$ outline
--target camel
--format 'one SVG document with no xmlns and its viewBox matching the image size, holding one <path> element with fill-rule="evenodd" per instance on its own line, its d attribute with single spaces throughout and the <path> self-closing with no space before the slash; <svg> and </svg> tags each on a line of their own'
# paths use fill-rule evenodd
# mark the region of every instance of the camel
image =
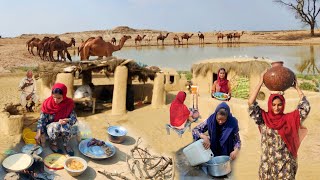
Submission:
<svg viewBox="0 0 320 180">
<path fill-rule="evenodd" d="M 39 57 L 43 60 L 47 59 L 49 61 L 50 60 L 48 55 L 47 57 L 47 53 L 50 51 L 50 43 L 56 38 L 49 38 L 49 39 L 46 43 L 45 41 L 43 49 L 42 58 L 41 56 Z"/>
<path fill-rule="evenodd" d="M 174 45 L 176 45 L 176 40 L 178 43 L 179 46 L 180 44 L 180 40 L 178 35 L 176 35 L 173 37 Z"/>
<path fill-rule="evenodd" d="M 44 46 L 42 58 L 45 59 L 47 52 L 49 52 L 49 57 L 51 61 L 54 60 L 53 55 L 53 51 L 58 51 L 57 56 L 57 60 L 59 60 L 59 57 L 60 55 L 62 60 L 63 58 L 65 62 L 66 61 L 65 54 L 66 53 L 69 60 L 72 61 L 71 57 L 67 49 L 68 47 L 75 46 L 75 39 L 72 37 L 69 43 L 65 43 L 67 42 L 61 40 L 57 37 L 53 38 L 50 38 L 50 40 L 44 44 Z"/>
<path fill-rule="evenodd" d="M 204 34 L 199 31 L 198 33 L 199 43 L 200 44 L 204 44 Z"/>
<path fill-rule="evenodd" d="M 136 46 L 138 41 L 140 45 L 141 47 L 141 42 L 146 36 L 147 35 L 143 35 L 142 38 L 140 35 L 137 35 L 136 39 L 135 37 L 135 44 Z"/>
<path fill-rule="evenodd" d="M 237 38 L 239 43 L 240 40 L 240 38 L 244 33 L 244 31 L 243 31 L 240 33 L 237 32 L 233 34 L 234 41 L 235 43 Z"/>
<path fill-rule="evenodd" d="M 59 52 L 57 54 L 57 60 L 59 60 L 59 56 L 61 56 L 61 60 L 62 58 L 65 62 L 66 60 L 64 53 L 67 53 L 67 58 L 71 61 L 72 61 L 71 56 L 68 51 L 67 48 L 69 46 L 75 45 L 75 41 L 72 37 L 70 43 L 67 43 L 61 40 L 60 39 L 59 37 L 55 37 L 53 41 L 50 42 L 49 47 L 50 45 L 49 53 L 49 57 L 51 61 L 54 61 L 53 52 L 55 51 Z"/>
<path fill-rule="evenodd" d="M 191 33 L 190 37 L 188 33 L 185 33 L 185 34 L 181 36 L 181 41 L 183 46 L 183 39 L 186 39 L 187 41 L 187 46 L 188 44 L 188 39 L 189 39 L 194 35 L 192 34 Z"/>
<path fill-rule="evenodd" d="M 227 35 L 226 33 L 227 41 L 227 42 L 231 42 L 232 44 L 233 33 L 228 33 Z"/>
<path fill-rule="evenodd" d="M 160 33 L 157 37 L 157 46 L 158 44 L 158 40 L 161 40 L 162 41 L 162 45 L 164 45 L 164 40 L 168 37 L 169 33 L 166 34 L 166 36 L 162 35 L 162 33 Z"/>
<path fill-rule="evenodd" d="M 47 37 L 45 37 L 38 43 L 37 48 L 37 52 L 38 56 L 40 56 L 40 52 L 43 50 L 44 44 L 51 38 Z"/>
<path fill-rule="evenodd" d="M 89 60 L 90 55 L 91 56 L 95 56 L 104 57 L 102 56 L 110 57 L 114 51 L 119 51 L 123 47 L 125 42 L 129 39 L 131 39 L 131 36 L 128 36 L 124 35 L 120 40 L 119 45 L 113 45 L 109 42 L 105 42 L 102 38 L 95 38 L 85 43 L 83 50 L 83 54 L 81 53 L 80 52 L 81 58 L 81 60 Z"/>
<path fill-rule="evenodd" d="M 29 53 L 34 55 L 33 52 L 33 47 L 37 47 L 38 44 L 41 40 L 38 38 L 32 38 L 32 39 L 26 42 L 26 47 L 27 45 L 28 51 Z"/>
<path fill-rule="evenodd" d="M 219 32 L 217 33 L 216 34 L 217 38 L 217 42 L 221 42 L 219 41 L 221 37 L 222 40 L 222 42 L 225 35 L 223 33 Z"/>
<path fill-rule="evenodd" d="M 113 45 L 116 45 L 116 38 L 114 37 L 112 37 L 111 42 Z"/>
<path fill-rule="evenodd" d="M 150 36 L 150 34 L 146 36 L 145 38 L 145 42 L 147 45 L 147 42 L 149 46 L 151 41 L 152 40 L 154 36 L 152 33 Z"/>
</svg>

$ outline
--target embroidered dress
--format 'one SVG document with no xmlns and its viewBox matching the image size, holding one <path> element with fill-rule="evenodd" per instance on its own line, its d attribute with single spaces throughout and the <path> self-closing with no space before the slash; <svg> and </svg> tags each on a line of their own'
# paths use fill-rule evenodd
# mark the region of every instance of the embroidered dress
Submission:
<svg viewBox="0 0 320 180">
<path fill-rule="evenodd" d="M 252 106 L 249 107 L 249 112 L 250 116 L 255 122 L 259 127 L 261 135 L 261 147 L 262 149 L 261 160 L 259 168 L 259 178 L 262 179 L 274 180 L 279 179 L 295 179 L 296 172 L 298 167 L 297 160 L 289 150 L 286 144 L 279 134 L 277 130 L 272 129 L 267 126 L 266 125 L 262 117 L 262 110 L 256 101 Z M 297 107 L 299 111 L 301 124 L 305 120 L 307 116 L 310 111 L 310 106 L 308 102 L 304 96 Z"/>
<path fill-rule="evenodd" d="M 41 134 L 46 133 L 51 141 L 56 142 L 57 138 L 60 137 L 61 137 L 63 141 L 63 145 L 66 146 L 69 141 L 71 137 L 71 127 L 76 123 L 77 119 L 75 111 L 72 111 L 69 117 L 69 121 L 67 124 L 63 125 L 59 124 L 59 122 L 54 122 L 54 115 L 52 114 L 46 114 L 42 112 L 40 113 L 40 117 L 38 121 L 37 128 L 41 130 Z"/>
</svg>

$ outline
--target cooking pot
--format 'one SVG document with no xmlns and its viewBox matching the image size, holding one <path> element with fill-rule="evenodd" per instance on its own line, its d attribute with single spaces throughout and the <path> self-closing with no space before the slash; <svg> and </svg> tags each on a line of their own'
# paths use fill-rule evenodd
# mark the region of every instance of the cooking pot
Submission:
<svg viewBox="0 0 320 180">
<path fill-rule="evenodd" d="M 212 158 L 210 158 L 212 159 L 205 163 L 204 164 L 205 167 L 206 165 L 209 175 L 214 176 L 223 176 L 229 174 L 231 171 L 231 164 L 230 157 L 228 156 L 217 156 Z"/>
<path fill-rule="evenodd" d="M 118 143 L 122 143 L 125 139 L 126 133 L 127 135 L 127 131 L 124 127 L 120 126 L 109 126 L 107 130 L 108 134 L 108 137 L 111 142 Z"/>
</svg>

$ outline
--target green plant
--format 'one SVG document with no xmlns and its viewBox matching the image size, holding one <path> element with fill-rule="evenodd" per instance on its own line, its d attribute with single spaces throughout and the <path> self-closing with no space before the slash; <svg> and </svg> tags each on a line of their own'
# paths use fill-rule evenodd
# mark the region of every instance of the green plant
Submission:
<svg viewBox="0 0 320 180">
<path fill-rule="evenodd" d="M 185 74 L 185 76 L 187 80 L 191 80 L 193 76 L 191 72 L 189 71 L 178 71 L 178 73 L 181 77 L 181 74 Z"/>
<path fill-rule="evenodd" d="M 236 80 L 236 82 L 237 86 L 232 89 L 232 97 L 243 99 L 247 99 L 249 96 L 249 79 L 245 77 L 241 77 Z"/>
<path fill-rule="evenodd" d="M 315 85 L 308 82 L 302 82 L 299 87 L 303 90 L 316 91 L 316 86 Z"/>
</svg>

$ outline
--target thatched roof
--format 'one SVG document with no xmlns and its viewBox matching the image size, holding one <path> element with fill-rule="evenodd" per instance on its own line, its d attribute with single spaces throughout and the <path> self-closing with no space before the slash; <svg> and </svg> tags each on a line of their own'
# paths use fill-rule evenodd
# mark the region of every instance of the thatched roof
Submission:
<svg viewBox="0 0 320 180">
<path fill-rule="evenodd" d="M 206 76 L 206 75 L 209 71 L 213 72 L 217 72 L 221 68 L 225 68 L 227 72 L 231 71 L 235 71 L 238 75 L 243 76 L 248 76 L 252 73 L 256 73 L 260 74 L 261 73 L 267 68 L 271 66 L 271 64 L 270 66 L 271 61 L 251 59 L 247 58 L 246 59 L 242 59 L 238 58 L 240 59 L 215 59 L 207 60 L 196 63 L 192 65 L 191 72 L 196 76 L 203 75 L 201 76 Z"/>
<path fill-rule="evenodd" d="M 128 73 L 129 77 L 138 77 L 139 81 L 147 82 L 148 78 L 154 80 L 156 73 L 160 72 L 160 68 L 156 67 L 157 66 L 144 67 L 132 60 L 124 59 L 118 59 L 114 57 L 110 57 L 100 60 L 95 60 L 75 62 L 63 62 L 65 63 L 50 62 L 39 65 L 39 76 L 49 78 L 55 79 L 55 78 L 58 73 L 69 72 L 71 73 L 77 71 L 81 72 L 89 70 L 92 71 L 97 71 L 104 70 L 107 77 L 114 73 L 117 66 L 123 65 L 128 67 Z"/>
</svg>

